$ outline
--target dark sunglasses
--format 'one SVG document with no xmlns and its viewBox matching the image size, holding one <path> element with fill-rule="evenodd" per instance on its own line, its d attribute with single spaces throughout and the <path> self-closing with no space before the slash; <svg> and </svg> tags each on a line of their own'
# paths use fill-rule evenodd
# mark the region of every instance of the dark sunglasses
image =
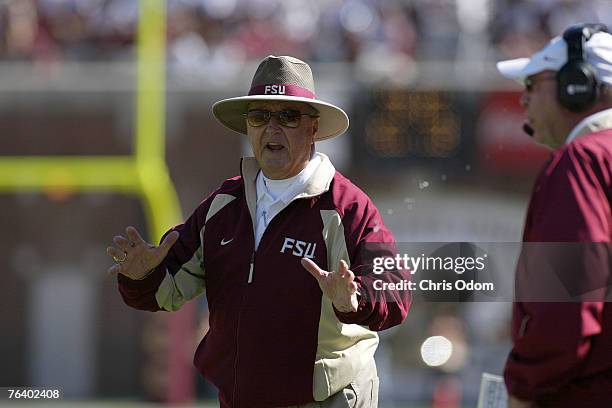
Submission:
<svg viewBox="0 0 612 408">
<path fill-rule="evenodd" d="M 552 75 L 550 76 L 544 76 L 535 78 L 531 78 L 529 77 L 524 80 L 524 84 L 526 92 L 531 92 L 538 81 L 549 80 L 554 80 L 557 78 L 556 77 Z"/>
<path fill-rule="evenodd" d="M 276 116 L 280 125 L 290 128 L 297 128 L 300 124 L 301 116 L 309 116 L 313 118 L 320 117 L 316 114 L 302 113 L 300 111 L 289 109 L 284 109 L 278 112 L 274 112 L 262 109 L 254 109 L 248 111 L 245 115 L 248 124 L 253 127 L 259 127 L 268 123 L 272 116 Z"/>
</svg>

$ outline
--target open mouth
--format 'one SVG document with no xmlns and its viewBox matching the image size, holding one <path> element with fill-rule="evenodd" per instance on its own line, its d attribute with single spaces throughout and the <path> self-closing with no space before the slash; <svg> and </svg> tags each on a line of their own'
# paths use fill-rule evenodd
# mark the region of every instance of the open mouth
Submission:
<svg viewBox="0 0 612 408">
<path fill-rule="evenodd" d="M 284 149 L 284 147 L 283 145 L 279 143 L 278 143 L 271 142 L 267 143 L 265 147 L 267 150 L 274 151 L 279 151 Z"/>
<path fill-rule="evenodd" d="M 528 136 L 533 137 L 535 132 L 535 130 L 533 126 L 533 121 L 528 117 L 526 117 L 523 123 L 522 129 Z"/>
</svg>

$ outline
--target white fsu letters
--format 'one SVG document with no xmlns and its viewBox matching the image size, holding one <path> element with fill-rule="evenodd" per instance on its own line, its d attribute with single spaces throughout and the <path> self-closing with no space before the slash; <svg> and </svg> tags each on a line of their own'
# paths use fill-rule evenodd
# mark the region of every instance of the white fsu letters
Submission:
<svg viewBox="0 0 612 408">
<path fill-rule="evenodd" d="M 286 237 L 283 244 L 282 249 L 279 251 L 282 253 L 290 253 L 295 256 L 308 258 L 313 259 L 316 247 L 316 243 L 310 243 L 298 240 L 292 238 Z"/>
</svg>

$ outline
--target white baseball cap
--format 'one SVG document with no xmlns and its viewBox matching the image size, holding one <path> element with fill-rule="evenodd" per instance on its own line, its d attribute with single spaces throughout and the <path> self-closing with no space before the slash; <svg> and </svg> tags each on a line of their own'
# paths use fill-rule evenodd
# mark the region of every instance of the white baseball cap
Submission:
<svg viewBox="0 0 612 408">
<path fill-rule="evenodd" d="M 522 58 L 502 61 L 497 63 L 497 68 L 501 74 L 508 78 L 516 80 L 522 83 L 526 77 L 548 70 L 557 71 L 567 62 L 567 45 L 563 38 L 559 36 L 553 39 L 543 48 L 534 54 L 529 58 Z M 596 72 L 598 80 L 602 83 L 606 83 L 612 85 L 612 34 L 605 32 L 598 32 L 593 34 L 584 46 L 586 61 L 593 66 Z"/>
</svg>

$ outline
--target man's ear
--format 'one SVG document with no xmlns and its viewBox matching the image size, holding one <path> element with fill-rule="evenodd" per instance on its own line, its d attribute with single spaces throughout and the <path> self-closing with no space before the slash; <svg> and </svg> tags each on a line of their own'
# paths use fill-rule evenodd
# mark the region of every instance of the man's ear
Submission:
<svg viewBox="0 0 612 408">
<path fill-rule="evenodd" d="M 319 125 L 319 118 L 316 118 L 313 122 L 312 128 L 313 142 L 316 137 L 318 133 Z"/>
</svg>

